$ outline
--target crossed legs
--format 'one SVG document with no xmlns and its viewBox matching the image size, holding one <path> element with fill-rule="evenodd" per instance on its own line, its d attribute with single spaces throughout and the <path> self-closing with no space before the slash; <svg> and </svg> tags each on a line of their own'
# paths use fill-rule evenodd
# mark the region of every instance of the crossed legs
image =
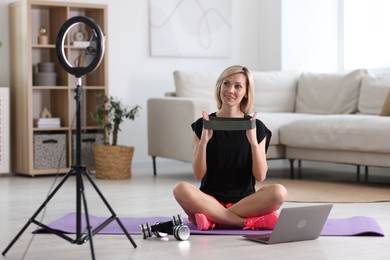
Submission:
<svg viewBox="0 0 390 260">
<path fill-rule="evenodd" d="M 253 194 L 241 200 L 230 207 L 226 208 L 219 203 L 216 199 L 204 193 L 192 184 L 185 182 L 181 182 L 176 185 L 173 191 L 175 199 L 183 209 L 190 219 L 195 220 L 194 213 L 204 213 L 212 222 L 227 226 L 233 226 L 242 228 L 245 226 L 246 218 L 261 216 L 271 213 L 279 209 L 284 202 L 287 196 L 287 191 L 282 185 L 276 184 L 262 187 Z"/>
</svg>

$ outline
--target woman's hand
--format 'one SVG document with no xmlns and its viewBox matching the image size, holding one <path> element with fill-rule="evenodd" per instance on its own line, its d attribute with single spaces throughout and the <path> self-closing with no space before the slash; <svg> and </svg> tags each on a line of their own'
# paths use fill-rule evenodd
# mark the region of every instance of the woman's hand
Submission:
<svg viewBox="0 0 390 260">
<path fill-rule="evenodd" d="M 249 142 L 251 147 L 253 164 L 252 165 L 252 171 L 254 176 L 257 181 L 261 182 L 265 179 L 268 167 L 267 165 L 265 149 L 266 139 L 265 137 L 259 144 L 257 140 L 256 126 L 255 128 L 247 130 L 246 133 Z M 256 120 L 257 113 L 254 113 L 253 118 L 252 116 L 251 120 Z"/>
<path fill-rule="evenodd" d="M 208 143 L 208 141 L 212 138 L 213 132 L 213 130 L 211 129 L 205 129 L 203 126 L 201 138 L 200 142 L 204 145 Z M 203 111 L 202 114 L 203 119 L 208 121 L 209 119 L 209 114 L 208 116 L 207 112 Z"/>
<path fill-rule="evenodd" d="M 197 180 L 201 180 L 205 175 L 207 170 L 206 159 L 206 151 L 207 145 L 213 134 L 213 130 L 209 129 L 205 129 L 203 126 L 201 137 L 200 141 L 196 134 L 194 134 L 194 139 L 193 160 L 192 165 L 193 167 L 194 175 Z M 209 120 L 209 117 L 207 113 L 203 111 L 202 115 L 204 120 Z"/>
<path fill-rule="evenodd" d="M 250 129 L 246 130 L 246 135 L 248 140 L 251 145 L 255 144 L 256 145 L 258 144 L 257 139 L 257 134 L 256 127 L 252 128 L 254 129 Z M 256 111 L 250 120 L 252 120 L 250 121 L 256 120 L 257 113 Z"/>
</svg>

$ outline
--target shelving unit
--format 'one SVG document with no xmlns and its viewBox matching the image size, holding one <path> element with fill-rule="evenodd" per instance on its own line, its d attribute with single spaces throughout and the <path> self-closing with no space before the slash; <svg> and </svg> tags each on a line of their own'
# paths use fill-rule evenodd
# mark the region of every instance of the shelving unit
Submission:
<svg viewBox="0 0 390 260">
<path fill-rule="evenodd" d="M 42 175 L 68 172 L 72 164 L 73 153 L 74 149 L 73 138 L 76 126 L 75 121 L 76 103 L 75 98 L 76 80 L 74 76 L 67 73 L 58 62 L 56 52 L 56 39 L 58 31 L 66 20 L 72 17 L 80 15 L 92 18 L 100 27 L 105 34 L 107 33 L 107 6 L 100 4 L 89 4 L 26 0 L 9 4 L 10 26 L 11 94 L 11 128 L 12 136 L 11 141 L 12 153 L 11 164 L 13 173 L 32 175 Z M 99 128 L 88 120 L 88 116 L 95 108 L 97 104 L 96 95 L 100 93 L 108 94 L 108 81 L 107 40 L 103 59 L 98 68 L 93 72 L 83 77 L 82 106 L 82 132 L 88 134 L 88 140 L 91 141 L 90 135 L 96 133 Z M 37 64 L 43 62 L 54 63 L 54 70 L 56 74 L 56 85 L 34 85 L 34 72 L 37 72 Z M 69 61 L 76 60 L 79 54 L 85 47 L 75 46 L 73 36 L 77 31 L 85 31 L 88 38 L 88 28 L 82 28 L 83 24 L 76 24 L 67 35 L 64 48 Z M 48 128 L 38 128 L 34 122 L 39 118 L 44 108 L 48 109 L 53 117 L 60 118 L 61 123 L 60 127 Z M 38 143 L 33 140 L 40 135 L 54 137 L 47 142 L 48 148 L 37 147 Z M 47 41 L 38 41 L 39 31 L 42 26 L 47 30 Z M 37 167 L 37 160 L 47 160 L 48 167 Z M 53 161 L 58 159 L 54 154 L 65 156 L 65 164 Z M 65 146 L 56 140 L 57 136 L 65 137 Z M 52 165 L 62 165 L 59 168 Z M 36 151 L 42 151 L 48 153 L 46 154 Z M 94 165 L 87 165 L 91 169 Z"/>
</svg>

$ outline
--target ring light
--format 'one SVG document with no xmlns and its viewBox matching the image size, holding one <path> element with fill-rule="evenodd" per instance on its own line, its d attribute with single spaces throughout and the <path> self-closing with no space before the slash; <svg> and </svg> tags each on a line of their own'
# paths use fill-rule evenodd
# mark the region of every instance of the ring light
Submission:
<svg viewBox="0 0 390 260">
<path fill-rule="evenodd" d="M 104 36 L 100 28 L 93 19 L 83 16 L 76 16 L 69 19 L 63 24 L 58 33 L 56 41 L 56 53 L 59 61 L 63 68 L 69 73 L 79 78 L 84 75 L 94 71 L 99 65 L 102 60 L 104 52 Z M 78 61 L 77 63 L 72 65 L 72 62 L 69 61 L 65 52 L 64 44 L 66 37 L 71 29 L 76 25 L 82 23 L 83 23 L 90 27 L 92 34 L 90 38 L 90 45 L 80 52 L 76 60 Z"/>
</svg>

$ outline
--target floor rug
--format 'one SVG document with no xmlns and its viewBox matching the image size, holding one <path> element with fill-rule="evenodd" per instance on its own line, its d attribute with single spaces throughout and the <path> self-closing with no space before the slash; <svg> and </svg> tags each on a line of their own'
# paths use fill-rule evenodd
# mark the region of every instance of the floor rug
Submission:
<svg viewBox="0 0 390 260">
<path fill-rule="evenodd" d="M 306 180 L 270 178 L 258 186 L 258 187 L 269 184 L 279 183 L 285 186 L 288 192 L 287 202 L 302 202 L 325 203 L 358 203 L 381 202 L 385 202 L 390 201 L 390 184 L 380 183 L 369 183 L 347 182 L 325 181 Z"/>
<path fill-rule="evenodd" d="M 376 220 L 370 217 L 360 216 L 343 219 L 328 219 L 321 233 L 321 236 L 384 236 L 383 232 Z M 185 219 L 183 223 L 189 226 L 192 235 L 237 235 L 241 236 L 246 235 L 253 235 L 270 233 L 273 231 L 267 230 L 259 230 L 259 231 L 235 229 L 218 229 L 203 231 L 197 230 L 194 224 Z M 130 235 L 141 235 L 140 225 L 148 222 L 150 226 L 158 222 L 164 222 L 169 221 L 173 218 L 165 217 L 143 217 L 141 218 L 120 218 L 121 221 Z M 66 234 L 74 234 L 76 229 L 76 213 L 69 213 L 64 216 L 48 224 L 50 228 L 54 229 Z M 100 234 L 122 234 L 124 233 L 116 221 L 113 221 L 98 233 Z M 107 219 L 106 217 L 98 217 L 90 215 L 89 218 L 92 229 Z M 38 228 L 34 233 L 48 233 L 45 229 Z M 85 230 L 85 215 L 82 218 L 82 226 Z"/>
</svg>

